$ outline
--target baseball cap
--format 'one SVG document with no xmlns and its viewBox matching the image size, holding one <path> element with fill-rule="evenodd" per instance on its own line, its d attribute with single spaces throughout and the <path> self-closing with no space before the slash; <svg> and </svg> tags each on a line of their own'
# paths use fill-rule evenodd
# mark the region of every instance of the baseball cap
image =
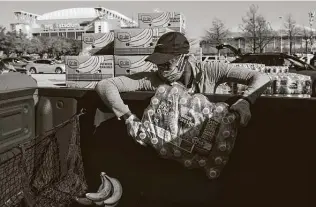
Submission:
<svg viewBox="0 0 316 207">
<path fill-rule="evenodd" d="M 179 32 L 170 32 L 163 34 L 158 40 L 153 53 L 148 57 L 144 60 L 151 62 L 155 64 L 162 64 L 167 62 L 177 56 L 181 54 L 185 54 L 189 53 L 190 44 L 186 37 L 181 33 Z"/>
</svg>

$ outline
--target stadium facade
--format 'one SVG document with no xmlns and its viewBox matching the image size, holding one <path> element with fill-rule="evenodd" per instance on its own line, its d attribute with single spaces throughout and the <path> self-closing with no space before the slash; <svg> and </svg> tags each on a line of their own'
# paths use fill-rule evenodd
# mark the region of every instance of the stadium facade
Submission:
<svg viewBox="0 0 316 207">
<path fill-rule="evenodd" d="M 115 11 L 107 9 L 103 7 L 97 7 L 95 8 L 73 8 L 54 11 L 40 15 L 22 11 L 14 12 L 17 22 L 11 24 L 11 30 L 25 33 L 30 38 L 36 36 L 42 36 L 53 37 L 60 36 L 80 40 L 82 33 L 101 33 L 108 32 L 111 30 L 123 27 L 137 27 L 137 22 Z"/>
</svg>

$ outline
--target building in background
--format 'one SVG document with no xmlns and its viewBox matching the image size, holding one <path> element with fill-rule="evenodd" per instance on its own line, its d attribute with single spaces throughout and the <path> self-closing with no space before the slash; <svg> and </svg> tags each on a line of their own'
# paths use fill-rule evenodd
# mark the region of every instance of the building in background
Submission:
<svg viewBox="0 0 316 207">
<path fill-rule="evenodd" d="M 288 53 L 290 46 L 289 36 L 283 31 L 281 34 L 281 30 L 277 30 L 277 34 L 269 44 L 268 43 L 264 49 L 264 52 L 283 52 Z M 231 32 L 230 37 L 224 42 L 233 46 L 238 49 L 239 47 L 243 53 L 252 53 L 251 47 L 252 45 L 252 41 L 246 41 L 241 32 Z M 306 49 L 306 35 L 298 34 L 293 37 L 292 44 L 292 53 L 305 53 Z M 202 50 L 202 55 L 217 55 L 218 52 L 216 48 L 215 48 L 217 44 L 216 41 L 201 41 L 200 43 Z M 315 34 L 312 37 L 312 43 L 311 45 L 309 39 L 307 45 L 308 49 L 308 53 L 312 53 L 316 51 L 316 39 L 315 37 L 316 33 L 316 29 L 314 29 L 300 25 L 297 25 L 298 28 L 307 30 L 308 36 L 311 34 Z M 222 54 L 229 55 L 233 55 L 232 51 L 228 49 L 224 49 L 219 52 Z M 259 50 L 256 51 L 259 52 Z M 282 46 L 282 51 L 281 49 Z"/>
<path fill-rule="evenodd" d="M 40 15 L 22 11 L 14 12 L 17 22 L 11 24 L 11 30 L 13 31 L 25 33 L 29 38 L 36 36 L 58 37 L 57 36 L 81 40 L 82 33 L 102 33 L 109 32 L 110 30 L 127 27 L 137 27 L 137 22 L 115 11 L 107 9 L 103 7 L 97 7 L 95 8 L 73 8 L 54 11 Z"/>
</svg>

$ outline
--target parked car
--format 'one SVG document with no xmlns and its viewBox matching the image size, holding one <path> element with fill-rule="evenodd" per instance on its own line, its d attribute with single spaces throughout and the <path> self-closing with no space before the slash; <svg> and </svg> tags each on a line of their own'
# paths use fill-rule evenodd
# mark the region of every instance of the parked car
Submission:
<svg viewBox="0 0 316 207">
<path fill-rule="evenodd" d="M 4 61 L 0 60 L 0 74 L 11 72 L 17 72 L 13 66 L 13 64 L 12 66 L 9 62 L 8 64 L 3 62 Z"/>
<path fill-rule="evenodd" d="M 20 58 L 28 63 L 33 61 L 37 59 L 31 56 L 21 56 Z"/>
<path fill-rule="evenodd" d="M 26 69 L 31 73 L 33 74 L 36 73 L 59 73 L 57 74 L 65 73 L 65 64 L 56 63 L 54 60 L 46 59 L 40 59 L 29 63 L 26 65 Z"/>
<path fill-rule="evenodd" d="M 26 73 L 27 73 L 26 67 L 27 63 L 26 61 L 25 61 L 20 58 L 12 57 L 8 57 L 10 58 L 5 58 L 0 61 L 2 61 L 6 64 L 10 64 L 14 67 L 17 72 Z"/>
<path fill-rule="evenodd" d="M 300 60 L 301 60 L 309 64 L 310 64 L 310 60 L 315 56 L 312 54 L 306 54 L 308 55 L 304 54 L 301 58 L 300 56 Z"/>
</svg>

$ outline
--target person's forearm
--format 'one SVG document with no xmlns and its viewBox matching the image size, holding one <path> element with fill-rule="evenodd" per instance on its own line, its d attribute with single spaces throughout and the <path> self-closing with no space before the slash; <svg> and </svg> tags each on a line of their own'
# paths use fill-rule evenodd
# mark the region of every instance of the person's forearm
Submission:
<svg viewBox="0 0 316 207">
<path fill-rule="evenodd" d="M 112 79 L 108 79 L 110 80 L 104 80 L 100 81 L 96 87 L 96 90 L 102 100 L 106 105 L 108 107 L 112 110 L 117 117 L 120 117 L 126 114 L 130 111 L 127 105 L 125 105 L 120 95 L 120 93 L 116 84 Z"/>
<path fill-rule="evenodd" d="M 118 118 L 122 117 L 125 121 L 131 114 L 129 109 L 127 105 L 125 105 L 120 95 L 121 92 L 127 92 L 141 90 L 154 90 L 160 83 L 158 78 L 155 73 L 138 73 L 128 76 L 121 76 L 113 78 L 101 80 L 97 85 L 95 89 L 104 103 L 113 111 Z M 151 84 L 154 83 L 154 87 L 153 84 Z"/>
<path fill-rule="evenodd" d="M 252 76 L 249 81 L 248 86 L 246 90 L 243 95 L 244 96 L 253 104 L 254 104 L 255 100 L 263 94 L 267 87 L 271 84 L 270 79 L 266 74 L 261 74 L 258 72 Z"/>
<path fill-rule="evenodd" d="M 270 83 L 270 78 L 265 74 L 255 71 L 252 70 L 239 67 L 234 67 L 229 69 L 226 78 L 225 78 L 227 82 L 234 82 L 248 86 L 243 96 L 247 97 L 248 100 L 253 104 L 258 97 L 264 92 L 269 85 Z"/>
</svg>

